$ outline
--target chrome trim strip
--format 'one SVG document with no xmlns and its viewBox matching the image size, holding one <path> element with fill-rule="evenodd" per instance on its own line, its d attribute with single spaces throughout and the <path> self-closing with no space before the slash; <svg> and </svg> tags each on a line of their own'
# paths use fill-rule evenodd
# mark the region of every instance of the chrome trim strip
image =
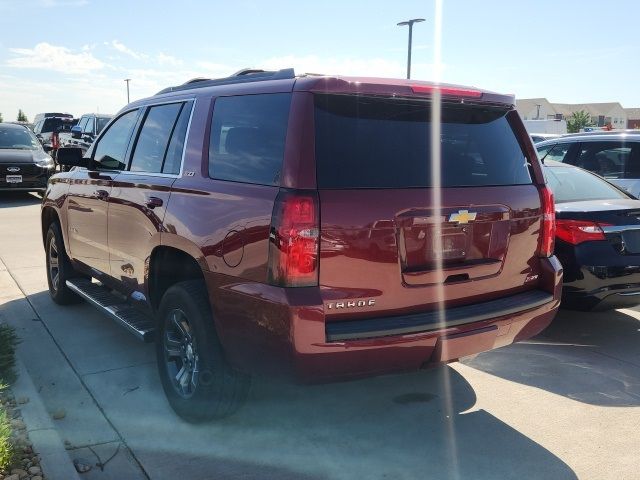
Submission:
<svg viewBox="0 0 640 480">
<path fill-rule="evenodd" d="M 636 296 L 640 295 L 640 292 L 631 292 L 629 293 L 620 293 L 617 295 L 622 296 Z"/>
<path fill-rule="evenodd" d="M 602 230 L 605 234 L 608 233 L 621 233 L 625 231 L 631 231 L 640 230 L 640 224 L 636 225 L 632 225 L 612 226 L 601 226 Z"/>
</svg>

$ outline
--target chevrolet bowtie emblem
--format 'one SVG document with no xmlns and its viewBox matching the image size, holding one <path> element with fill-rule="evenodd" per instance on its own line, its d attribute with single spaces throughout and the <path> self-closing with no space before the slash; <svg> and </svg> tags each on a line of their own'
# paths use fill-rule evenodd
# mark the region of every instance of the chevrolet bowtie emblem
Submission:
<svg viewBox="0 0 640 480">
<path fill-rule="evenodd" d="M 448 221 L 451 222 L 456 222 L 459 224 L 466 224 L 476 219 L 477 213 L 475 212 L 470 212 L 467 210 L 460 210 L 456 213 L 450 214 Z"/>
</svg>

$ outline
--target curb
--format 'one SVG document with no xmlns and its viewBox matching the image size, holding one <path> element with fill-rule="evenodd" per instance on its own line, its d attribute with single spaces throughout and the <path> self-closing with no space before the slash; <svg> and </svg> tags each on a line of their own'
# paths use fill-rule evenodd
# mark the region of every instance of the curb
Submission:
<svg viewBox="0 0 640 480">
<path fill-rule="evenodd" d="M 18 374 L 18 380 L 10 387 L 16 398 L 29 397 L 29 402 L 18 406 L 21 412 L 23 420 L 27 427 L 27 432 L 30 440 L 33 444 L 33 449 L 40 457 L 40 465 L 47 480 L 80 480 L 69 455 L 43 404 L 41 399 L 25 367 L 20 359 L 16 357 L 16 370 Z"/>
</svg>

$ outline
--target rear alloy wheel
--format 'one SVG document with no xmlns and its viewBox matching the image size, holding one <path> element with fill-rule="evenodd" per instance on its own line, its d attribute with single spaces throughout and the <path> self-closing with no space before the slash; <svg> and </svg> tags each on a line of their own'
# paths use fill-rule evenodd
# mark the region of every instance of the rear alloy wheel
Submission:
<svg viewBox="0 0 640 480">
<path fill-rule="evenodd" d="M 186 421 L 196 423 L 227 417 L 239 409 L 246 400 L 250 383 L 250 377 L 233 369 L 226 361 L 217 335 L 205 285 L 203 281 L 184 281 L 170 287 L 162 298 L 159 310 L 159 327 L 156 342 L 157 363 L 163 387 L 169 402 L 176 413 Z"/>
<path fill-rule="evenodd" d="M 174 389 L 181 397 L 188 399 L 193 395 L 197 387 L 199 370 L 198 369 L 199 358 L 192 328 L 186 315 L 181 309 L 175 309 L 169 313 L 170 320 L 163 336 L 165 363 Z"/>
<path fill-rule="evenodd" d="M 66 280 L 73 278 L 76 274 L 66 254 L 61 231 L 58 223 L 54 222 L 49 227 L 45 240 L 47 278 L 50 295 L 54 302 L 63 305 L 80 302 L 82 300 L 66 286 Z"/>
</svg>

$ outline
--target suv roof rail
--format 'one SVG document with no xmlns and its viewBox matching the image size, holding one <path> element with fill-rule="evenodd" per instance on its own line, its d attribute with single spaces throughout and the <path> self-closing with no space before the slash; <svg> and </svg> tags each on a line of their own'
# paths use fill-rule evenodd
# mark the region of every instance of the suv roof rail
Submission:
<svg viewBox="0 0 640 480">
<path fill-rule="evenodd" d="M 190 80 L 181 85 L 168 87 L 155 94 L 156 95 L 178 91 L 187 90 L 212 86 L 272 80 L 289 79 L 295 78 L 295 73 L 293 68 L 288 68 L 275 71 L 268 71 L 257 69 L 245 68 L 227 77 L 220 78 L 216 79 L 196 78 Z"/>
</svg>

